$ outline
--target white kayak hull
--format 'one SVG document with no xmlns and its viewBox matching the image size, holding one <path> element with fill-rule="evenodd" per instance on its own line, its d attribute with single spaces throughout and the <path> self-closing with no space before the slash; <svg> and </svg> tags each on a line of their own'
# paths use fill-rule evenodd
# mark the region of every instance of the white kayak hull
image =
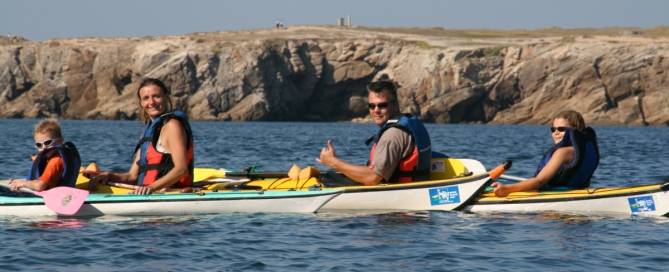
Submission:
<svg viewBox="0 0 669 272">
<path fill-rule="evenodd" d="M 341 187 L 346 191 L 325 204 L 318 212 L 374 210 L 379 211 L 440 210 L 445 211 L 456 210 L 463 207 L 491 183 L 490 176 L 486 173 L 469 177 L 437 181 L 427 181 L 388 185 Z"/>
<path fill-rule="evenodd" d="M 144 196 L 111 194 L 91 194 L 77 213 L 67 217 L 98 216 L 108 215 L 123 216 L 153 216 L 230 213 L 314 213 L 328 201 L 340 194 L 343 190 L 324 190 L 322 191 L 288 191 L 282 192 L 266 191 L 261 193 L 252 191 L 226 192 L 221 193 L 209 192 L 202 195 L 194 193 L 172 194 L 157 194 Z M 0 197 L 0 215 L 5 216 L 33 217 L 44 216 L 57 216 L 58 214 L 52 211 L 44 205 L 43 199 L 36 198 Z"/>
<path fill-rule="evenodd" d="M 525 192 L 513 193 L 507 197 L 503 198 L 494 197 L 491 193 L 485 194 L 474 201 L 463 209 L 464 211 L 479 212 L 542 212 L 551 211 L 570 214 L 628 216 L 634 215 L 643 216 L 664 216 L 669 214 L 669 192 L 659 184 L 620 188 L 606 188 L 582 190 L 534 192 Z"/>
</svg>

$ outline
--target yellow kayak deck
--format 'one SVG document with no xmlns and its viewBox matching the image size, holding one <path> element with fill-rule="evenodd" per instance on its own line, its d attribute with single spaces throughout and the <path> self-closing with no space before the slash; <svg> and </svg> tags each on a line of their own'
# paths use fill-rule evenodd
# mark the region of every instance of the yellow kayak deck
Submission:
<svg viewBox="0 0 669 272">
<path fill-rule="evenodd" d="M 201 188 L 208 191 L 227 190 L 307 190 L 311 187 L 324 185 L 318 179 L 318 173 L 310 173 L 307 175 L 300 174 L 298 179 L 296 174 L 292 177 L 239 181 L 229 180 L 224 182 L 216 183 L 216 179 L 226 179 L 226 172 L 217 169 L 205 168 L 195 168 L 194 175 L 195 185 L 202 184 Z M 444 184 L 451 185 L 468 182 L 474 179 L 479 179 L 488 174 L 472 175 L 465 165 L 458 159 L 446 158 L 435 158 L 432 163 L 436 165 L 431 173 L 431 180 L 418 182 L 404 183 L 382 184 L 367 186 L 361 184 L 357 186 L 335 186 L 338 188 L 346 189 L 348 191 L 363 191 L 391 189 L 395 190 L 410 189 L 418 187 L 432 186 L 436 184 Z M 97 191 L 91 193 L 118 194 L 126 194 L 134 191 L 129 189 L 100 185 Z M 80 174 L 77 180 L 76 188 L 88 190 L 88 178 Z M 100 171 L 95 163 L 90 163 L 85 170 Z M 165 193 L 180 193 L 177 189 Z M 82 174 L 84 170 L 82 167 Z"/>
<path fill-rule="evenodd" d="M 662 191 L 661 184 L 654 184 L 650 185 L 646 185 L 618 188 L 598 188 L 586 189 L 566 190 L 544 191 L 534 191 L 514 192 L 505 197 L 497 197 L 491 192 L 481 194 L 475 201 L 482 204 L 490 202 L 513 202 L 517 201 L 521 202 L 528 201 L 551 201 L 559 200 L 564 201 L 569 200 L 588 199 L 623 196 L 631 195 L 646 194 Z"/>
</svg>

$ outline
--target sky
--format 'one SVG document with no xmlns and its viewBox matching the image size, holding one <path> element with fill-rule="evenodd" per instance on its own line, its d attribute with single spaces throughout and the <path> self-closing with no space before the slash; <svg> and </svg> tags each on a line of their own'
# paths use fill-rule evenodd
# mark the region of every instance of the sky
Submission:
<svg viewBox="0 0 669 272">
<path fill-rule="evenodd" d="M 282 20 L 285 27 L 292 25 L 314 25 L 337 24 L 337 18 L 351 16 L 352 24 L 371 27 L 435 27 L 468 29 L 475 28 L 502 29 L 534 29 L 550 27 L 571 28 L 631 27 L 649 28 L 661 25 L 669 25 L 669 1 L 661 0 L 415 0 L 408 1 L 392 0 L 239 0 L 235 1 L 227 0 L 118 0 L 112 1 L 92 0 L 3 0 L 0 9 L 0 34 L 5 36 L 9 34 L 22 36 L 28 40 L 40 41 L 57 38 L 102 37 L 137 37 L 187 34 L 199 32 L 272 28 L 277 20 Z"/>
</svg>

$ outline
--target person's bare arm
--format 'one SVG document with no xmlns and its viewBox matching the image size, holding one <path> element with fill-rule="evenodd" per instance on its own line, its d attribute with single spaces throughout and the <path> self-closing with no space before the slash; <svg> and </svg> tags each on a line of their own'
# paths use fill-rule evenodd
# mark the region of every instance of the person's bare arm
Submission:
<svg viewBox="0 0 669 272">
<path fill-rule="evenodd" d="M 98 183 L 111 182 L 129 184 L 137 184 L 138 179 L 139 175 L 139 166 L 138 164 L 140 157 L 141 150 L 138 150 L 135 156 L 135 158 L 128 173 L 123 173 L 103 172 L 89 180 L 89 187 L 88 185 L 90 191 L 98 191 L 97 185 Z"/>
<path fill-rule="evenodd" d="M 375 185 L 379 183 L 383 180 L 383 177 L 374 172 L 369 168 L 365 166 L 361 166 L 348 163 L 336 157 L 335 149 L 329 139 L 327 143 L 328 147 L 321 150 L 320 158 L 316 158 L 316 161 L 332 168 L 340 172 L 349 178 L 357 182 L 367 185 Z"/>
<path fill-rule="evenodd" d="M 531 190 L 536 190 L 552 179 L 555 174 L 559 171 L 563 164 L 572 162 L 574 157 L 574 152 L 572 147 L 563 147 L 556 150 L 547 164 L 539 173 L 537 176 L 514 184 L 504 184 L 497 182 L 490 185 L 496 188 L 492 189 L 496 196 L 501 197 L 508 196 L 510 193 L 515 192 Z"/>
<path fill-rule="evenodd" d="M 43 181 L 38 179 L 36 180 L 17 180 L 10 178 L 8 182 L 8 184 L 12 185 L 13 186 L 12 190 L 17 191 L 21 188 L 27 188 L 36 191 L 40 192 L 47 188 L 48 184 L 47 183 Z"/>
</svg>

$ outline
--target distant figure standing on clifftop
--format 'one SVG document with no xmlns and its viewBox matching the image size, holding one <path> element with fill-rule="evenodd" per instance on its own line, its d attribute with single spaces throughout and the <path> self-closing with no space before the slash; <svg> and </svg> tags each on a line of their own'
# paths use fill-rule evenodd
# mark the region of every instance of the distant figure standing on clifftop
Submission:
<svg viewBox="0 0 669 272">
<path fill-rule="evenodd" d="M 278 19 L 276 22 L 276 28 L 278 29 L 280 25 L 280 21 Z"/>
<path fill-rule="evenodd" d="M 279 28 L 282 29 L 283 29 L 283 23 L 281 19 L 279 22 Z"/>
</svg>

